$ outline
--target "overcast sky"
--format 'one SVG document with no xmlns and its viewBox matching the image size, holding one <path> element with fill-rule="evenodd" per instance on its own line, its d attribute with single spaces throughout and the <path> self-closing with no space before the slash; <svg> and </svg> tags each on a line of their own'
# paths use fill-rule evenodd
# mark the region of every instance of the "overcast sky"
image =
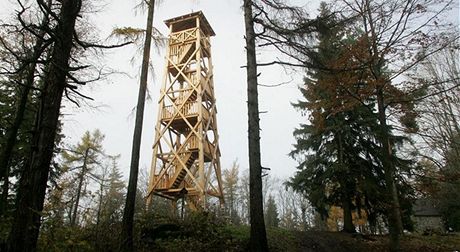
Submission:
<svg viewBox="0 0 460 252">
<path fill-rule="evenodd" d="M 216 33 L 211 42 L 213 55 L 215 92 L 217 103 L 217 119 L 220 141 L 222 169 L 229 168 L 234 160 L 238 160 L 240 171 L 248 169 L 247 139 L 246 72 L 241 66 L 245 65 L 244 32 L 243 13 L 241 8 L 242 0 L 165 0 L 155 8 L 154 26 L 167 36 L 167 29 L 164 20 L 199 10 L 203 12 Z M 100 129 L 106 136 L 104 146 L 108 154 L 121 154 L 120 167 L 127 178 L 129 169 L 134 121 L 134 109 L 137 103 L 138 83 L 140 59 L 134 62 L 129 61 L 137 52 L 132 45 L 122 49 L 114 50 L 106 55 L 106 63 L 108 67 L 124 71 L 131 76 L 114 75 L 107 81 L 93 84 L 82 91 L 96 100 L 90 104 L 99 108 L 94 110 L 85 104 L 79 109 L 65 101 L 63 124 L 66 144 L 75 144 L 86 130 Z M 296 162 L 288 156 L 294 142 L 292 131 L 304 119 L 292 107 L 290 103 L 296 101 L 301 96 L 296 86 L 301 83 L 303 72 L 284 71 L 281 67 L 259 68 L 260 75 L 259 82 L 267 85 L 290 81 L 290 83 L 276 88 L 259 88 L 260 110 L 268 112 L 261 114 L 261 141 L 262 165 L 271 168 L 270 174 L 277 177 L 287 178 L 295 172 Z M 130 26 L 144 29 L 146 16 L 141 12 L 134 9 L 138 1 L 113 0 L 97 13 L 86 14 L 98 29 L 94 32 L 104 38 L 108 36 L 113 28 Z M 144 119 L 140 168 L 149 168 L 152 157 L 152 146 L 157 115 L 159 90 L 162 83 L 166 48 L 160 48 L 159 53 L 152 53 L 155 77 L 150 79 L 148 86 L 152 98 L 146 105 Z M 12 14 L 15 7 L 6 0 L 0 0 L 0 19 Z M 274 56 L 272 52 L 265 51 L 260 55 L 261 61 Z"/>
</svg>

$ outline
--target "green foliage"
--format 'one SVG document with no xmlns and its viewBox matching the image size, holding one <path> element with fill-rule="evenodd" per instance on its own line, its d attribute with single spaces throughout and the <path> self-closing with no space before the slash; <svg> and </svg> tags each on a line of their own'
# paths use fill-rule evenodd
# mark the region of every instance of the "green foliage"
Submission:
<svg viewBox="0 0 460 252">
<path fill-rule="evenodd" d="M 275 200 L 272 195 L 269 195 L 267 202 L 265 214 L 265 221 L 266 227 L 278 227 L 279 222 L 278 213 L 278 212 Z"/>
<path fill-rule="evenodd" d="M 81 140 L 78 144 L 71 146 L 62 152 L 62 156 L 64 160 L 63 168 L 66 170 L 77 169 L 81 169 L 86 155 L 86 157 L 88 169 L 92 166 L 96 166 L 101 164 L 100 157 L 102 153 L 103 156 L 102 142 L 105 136 L 97 129 L 93 132 L 86 131 L 83 136 Z"/>
<path fill-rule="evenodd" d="M 26 162 L 30 150 L 30 146 L 32 139 L 32 129 L 34 128 L 35 112 L 37 104 L 37 99 L 31 94 L 26 108 L 23 121 L 16 136 L 16 143 L 13 149 L 12 155 L 9 158 L 9 177 L 14 177 L 18 178 L 20 170 Z M 0 149 L 3 151 L 5 144 L 7 133 L 10 129 L 12 127 L 21 93 L 23 87 L 14 84 L 15 78 L 9 79 L 0 79 Z M 6 174 L 1 174 L 0 178 L 2 178 Z"/>
<path fill-rule="evenodd" d="M 298 242 L 295 232 L 292 231 L 279 228 L 269 227 L 271 228 L 267 228 L 268 243 L 269 247 L 269 251 L 299 251 Z"/>
<path fill-rule="evenodd" d="M 100 193 L 101 199 L 100 209 L 99 224 L 104 224 L 109 225 L 116 222 L 121 220 L 122 214 L 122 207 L 124 203 L 125 194 L 124 193 L 125 184 L 121 172 L 119 171 L 116 159 L 113 159 L 110 173 L 107 179 L 105 186 L 101 185 Z"/>
<path fill-rule="evenodd" d="M 102 166 L 101 156 L 105 155 L 103 150 L 102 143 L 104 136 L 97 128 L 93 133 L 86 131 L 78 144 L 74 145 L 62 152 L 63 164 L 63 170 L 71 172 L 70 179 L 69 177 L 70 182 L 67 195 L 72 203 L 70 217 L 70 222 L 71 226 L 78 224 L 77 218 L 84 215 L 79 211 L 81 200 L 85 197 L 92 197 L 91 192 L 87 188 L 91 180 L 99 181 L 103 184 L 103 179 L 98 175 L 96 170 Z"/>
<path fill-rule="evenodd" d="M 102 147 L 103 134 L 97 130 L 92 133 L 86 132 L 79 143 L 71 146 L 62 153 L 63 161 L 63 173 L 59 175 L 55 184 L 50 188 L 43 212 L 43 222 L 40 237 L 40 248 L 44 251 L 115 251 L 118 247 L 118 235 L 120 231 L 122 211 L 122 206 L 124 202 L 124 184 L 122 175 L 118 168 L 117 160 L 118 156 L 109 156 L 108 161 Z"/>
<path fill-rule="evenodd" d="M 445 222 L 447 228 L 451 228 L 456 231 L 460 231 L 460 134 L 454 137 L 448 151 L 446 164 L 441 171 L 442 177 L 443 175 L 443 180 L 440 184 L 440 190 L 438 196 L 440 205 L 439 206 Z"/>
<path fill-rule="evenodd" d="M 60 226 L 55 228 L 52 230 L 43 230 L 38 241 L 38 251 L 48 252 L 71 251 L 83 251 L 81 252 L 90 251 L 95 251 L 94 247 L 90 244 L 93 237 L 90 229 L 86 228 L 64 226 Z"/>
<path fill-rule="evenodd" d="M 349 98 L 342 87 L 343 84 L 340 71 L 334 71 L 333 66 L 347 50 L 342 44 L 353 43 L 354 39 L 347 35 L 343 26 L 337 26 L 335 16 L 331 14 L 327 6 L 322 3 L 320 20 L 323 22 L 318 36 L 319 40 L 319 50 L 314 58 L 317 68 L 308 72 L 309 78 L 305 78 L 305 85 L 300 89 L 305 99 L 293 105 L 304 113 L 310 112 L 309 120 L 311 124 L 302 124 L 293 132 L 297 142 L 291 155 L 299 161 L 299 170 L 289 183 L 295 189 L 306 194 L 319 213 L 326 217 L 328 207 L 332 205 L 342 205 L 346 202 L 361 201 L 362 194 L 358 188 L 365 175 L 371 174 L 375 166 L 372 162 L 364 158 L 366 153 L 377 152 L 372 130 L 376 129 L 377 121 L 371 110 Z M 366 76 L 358 71 L 349 71 L 347 75 Z M 356 85 L 367 80 L 356 78 Z M 369 104 L 374 103 L 370 99 Z"/>
<path fill-rule="evenodd" d="M 184 220 L 170 219 L 160 219 L 156 221 L 151 220 L 144 223 L 144 233 L 139 245 L 141 251 L 173 251 L 243 251 L 242 245 L 249 240 L 249 230 L 243 229 L 236 226 L 227 226 L 222 218 L 220 219 L 210 213 L 204 212 L 195 212 L 188 215 Z"/>
<path fill-rule="evenodd" d="M 124 27 L 120 28 L 115 28 L 112 32 L 111 36 L 113 36 L 125 39 L 126 40 L 138 41 L 139 40 L 144 37 L 145 31 L 145 30 L 137 28 L 129 27 Z"/>
<path fill-rule="evenodd" d="M 382 152 L 381 136 L 388 135 L 392 144 L 390 160 L 395 165 L 401 204 L 404 216 L 409 216 L 411 207 L 410 197 L 413 193 L 407 179 L 412 164 L 411 160 L 407 160 L 397 157 L 396 152 L 406 138 L 392 134 L 392 127 L 384 127 L 380 125 L 375 92 L 376 83 L 370 69 L 360 67 L 359 57 L 365 57 L 369 45 L 360 30 L 353 30 L 353 24 L 349 24 L 337 22 L 335 15 L 331 14 L 326 5 L 322 3 L 318 22 L 321 22 L 318 38 L 318 51 L 313 54 L 311 63 L 315 66 L 309 70 L 305 79 L 305 85 L 300 88 L 305 99 L 292 105 L 305 115 L 309 115 L 309 123 L 303 123 L 293 132 L 296 140 L 291 156 L 299 161 L 298 171 L 288 184 L 298 191 L 304 193 L 312 204 L 321 215 L 326 217 L 330 206 L 340 206 L 344 211 L 344 216 L 351 220 L 350 210 L 365 210 L 372 226 L 378 216 L 388 214 L 387 209 L 391 199 L 387 193 L 385 177 L 384 156 Z M 406 113 L 408 125 L 416 114 Z M 384 90 L 388 92 L 398 93 L 398 90 Z M 405 218 L 409 228 L 410 224 L 409 218 Z M 354 230 L 349 224 L 345 229 Z"/>
<path fill-rule="evenodd" d="M 4 251 L 2 250 L 2 246 L 6 245 L 8 237 L 9 232 L 11 227 L 12 217 L 8 215 L 7 215 L 3 217 L 0 222 L 0 251 Z"/>
<path fill-rule="evenodd" d="M 225 225 L 225 230 L 230 234 L 232 243 L 237 244 L 247 244 L 249 243 L 250 231 L 250 227 L 245 225 Z"/>
</svg>

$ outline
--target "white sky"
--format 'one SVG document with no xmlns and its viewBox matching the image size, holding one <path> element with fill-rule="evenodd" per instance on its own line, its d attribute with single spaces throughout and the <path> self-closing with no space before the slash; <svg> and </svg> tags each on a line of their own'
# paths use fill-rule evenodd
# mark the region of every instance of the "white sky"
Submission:
<svg viewBox="0 0 460 252">
<path fill-rule="evenodd" d="M 217 119 L 220 141 L 222 169 L 229 168 L 235 159 L 240 163 L 240 172 L 248 168 L 247 139 L 246 70 L 240 66 L 245 65 L 244 32 L 243 13 L 241 8 L 242 0 L 164 0 L 155 10 L 154 26 L 167 36 L 167 30 L 163 20 L 200 10 L 204 13 L 217 35 L 211 39 L 214 68 L 214 81 L 217 104 Z M 63 120 L 64 126 L 65 142 L 71 144 L 76 143 L 86 130 L 100 129 L 106 136 L 104 146 L 108 154 L 121 154 L 120 167 L 127 178 L 129 169 L 134 121 L 133 109 L 137 102 L 139 68 L 140 64 L 139 58 L 134 64 L 129 61 L 136 52 L 132 45 L 121 49 L 114 50 L 107 54 L 107 63 L 109 67 L 125 71 L 131 76 L 115 75 L 106 82 L 95 84 L 80 91 L 96 99 L 93 106 L 101 106 L 96 110 L 87 107 L 76 108 L 67 102 L 63 112 L 66 114 Z M 258 81 L 263 84 L 275 84 L 293 79 L 292 83 L 276 88 L 259 88 L 260 111 L 268 111 L 261 115 L 261 149 L 263 166 L 272 168 L 270 175 L 282 178 L 292 177 L 297 163 L 288 156 L 294 141 L 292 132 L 304 118 L 289 105 L 301 97 L 296 85 L 302 82 L 302 72 L 285 72 L 282 68 L 272 67 L 259 69 L 261 76 Z M 164 55 L 167 48 L 162 48 L 159 55 L 155 52 L 151 54 L 156 76 L 148 85 L 152 100 L 146 104 L 141 151 L 140 168 L 149 168 L 152 157 L 152 146 L 157 115 L 159 90 L 163 80 Z M 113 0 L 98 13 L 89 15 L 98 29 L 97 33 L 103 38 L 107 37 L 113 28 L 129 26 L 141 28 L 145 27 L 145 14 L 138 11 L 137 16 L 134 7 L 139 1 Z M 10 15 L 14 9 L 9 2 L 13 0 L 0 0 L 0 19 Z M 265 51 L 259 56 L 266 58 L 273 56 L 272 52 Z"/>
</svg>

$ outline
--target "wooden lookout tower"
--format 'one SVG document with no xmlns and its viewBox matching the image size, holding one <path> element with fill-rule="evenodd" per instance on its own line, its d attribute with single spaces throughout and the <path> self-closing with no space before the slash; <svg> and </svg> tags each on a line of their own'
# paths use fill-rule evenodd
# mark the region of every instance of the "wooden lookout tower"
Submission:
<svg viewBox="0 0 460 252">
<path fill-rule="evenodd" d="M 175 201 L 182 198 L 187 204 L 188 208 L 195 210 L 206 209 L 209 196 L 216 197 L 222 205 L 223 201 L 220 156 L 216 117 L 216 103 L 214 92 L 210 37 L 216 35 L 201 11 L 166 20 L 165 24 L 169 27 L 169 37 L 166 60 L 164 83 L 160 92 L 158 118 L 156 126 L 147 202 L 151 203 L 153 195 L 159 196 Z"/>
</svg>

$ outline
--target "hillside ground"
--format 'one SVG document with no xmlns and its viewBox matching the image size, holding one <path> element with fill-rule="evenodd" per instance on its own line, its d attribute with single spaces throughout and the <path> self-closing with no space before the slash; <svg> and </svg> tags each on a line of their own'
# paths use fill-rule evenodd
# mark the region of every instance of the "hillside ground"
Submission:
<svg viewBox="0 0 460 252">
<path fill-rule="evenodd" d="M 247 251 L 250 231 L 248 226 L 237 226 L 218 223 L 208 218 L 199 218 L 189 222 L 161 225 L 151 232 L 144 232 L 141 236 L 139 250 L 144 251 Z M 388 251 L 389 238 L 385 235 L 373 235 L 351 234 L 340 232 L 312 231 L 291 231 L 278 228 L 268 228 L 267 233 L 270 251 L 280 251 L 284 252 L 297 251 L 307 252 L 312 251 L 319 252 L 364 251 L 369 252 Z M 401 244 L 402 251 L 415 251 L 419 252 L 438 251 L 460 251 L 460 234 L 456 233 L 442 235 L 437 234 L 431 235 L 407 234 L 402 237 Z"/>
</svg>

